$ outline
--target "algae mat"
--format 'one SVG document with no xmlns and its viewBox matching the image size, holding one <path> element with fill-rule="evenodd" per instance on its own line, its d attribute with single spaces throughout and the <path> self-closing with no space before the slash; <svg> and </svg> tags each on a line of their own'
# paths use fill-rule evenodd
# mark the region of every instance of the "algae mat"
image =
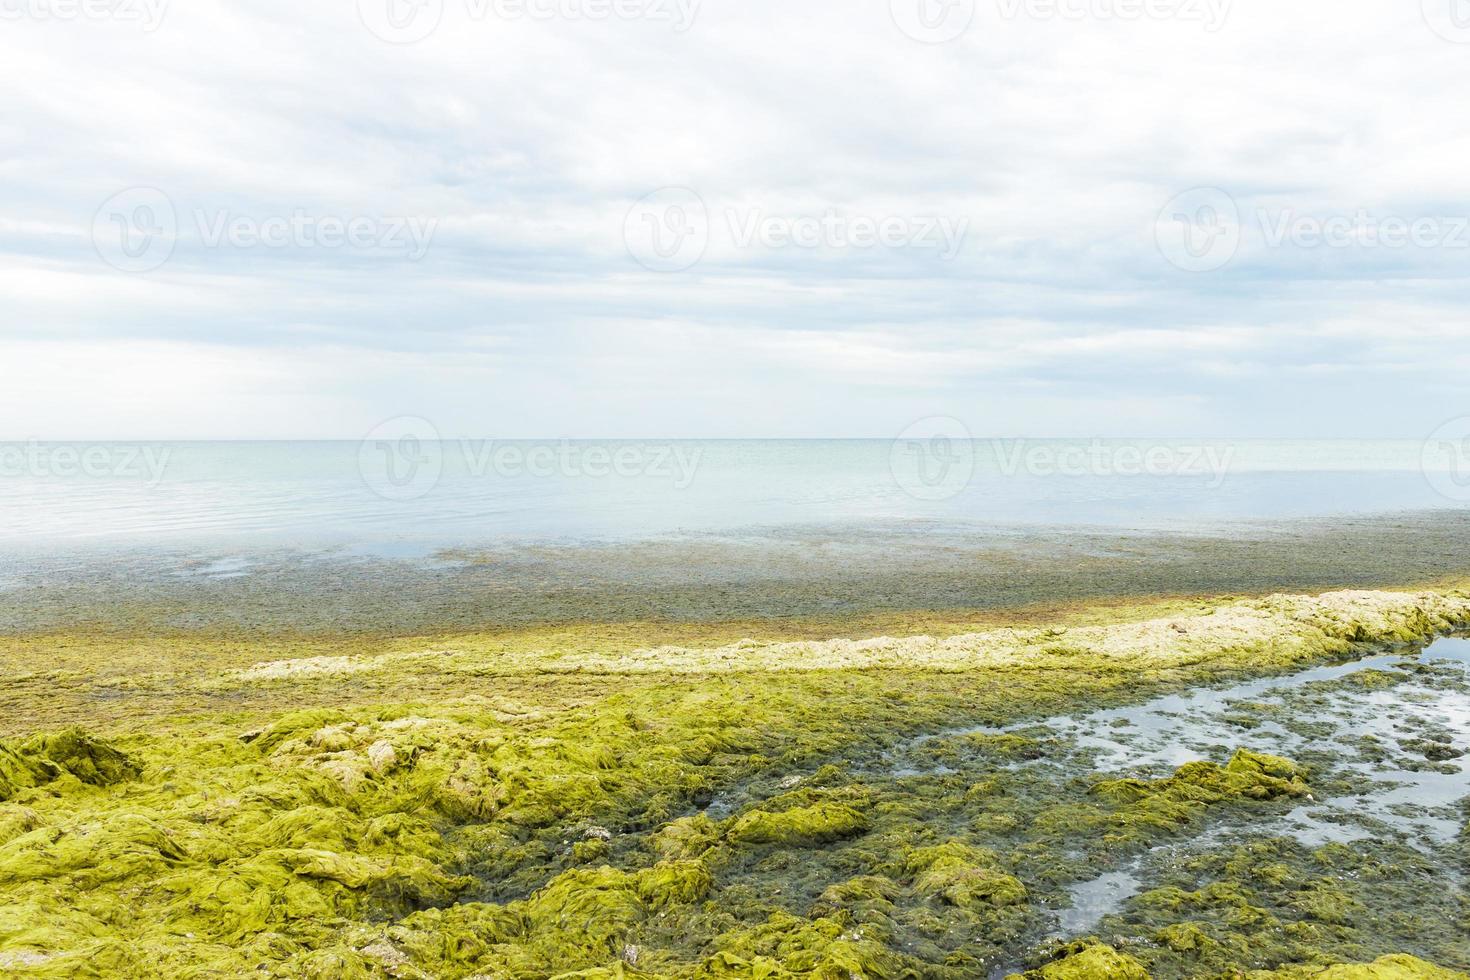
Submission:
<svg viewBox="0 0 1470 980">
<path fill-rule="evenodd" d="M 1470 523 L 1459 510 L 1241 524 L 1194 533 L 885 522 L 760 528 L 725 534 L 688 534 L 634 541 L 509 543 L 398 557 L 306 548 L 168 549 L 158 545 L 77 548 L 57 553 L 11 555 L 0 548 L 0 635 L 117 625 L 152 633 L 209 629 L 322 635 L 444 633 L 588 622 L 685 624 L 748 621 L 792 629 L 792 620 L 899 619 L 940 609 L 973 615 L 1130 597 L 1134 602 L 1160 595 L 1244 595 L 1426 585 L 1467 575 Z M 845 621 L 829 632 L 802 633 L 819 639 L 845 634 Z"/>
<path fill-rule="evenodd" d="M 1451 977 L 1470 966 L 1470 914 L 1462 884 L 1470 852 L 1462 785 L 1469 682 L 1461 664 L 1419 657 L 1425 641 L 1470 626 L 1470 595 L 1447 591 L 1337 593 L 1117 611 L 1114 618 L 936 636 L 649 647 L 584 642 L 518 649 L 472 636 L 421 638 L 359 653 L 293 651 L 289 642 L 139 653 L 117 638 L 42 636 L 12 641 L 4 653 L 30 707 L 9 696 L 0 770 L 0 972 L 42 977 L 978 977 L 1028 971 L 1036 977 Z M 120 651 L 126 672 L 95 661 L 97 650 Z M 19 715 L 86 725 L 16 725 Z"/>
</svg>

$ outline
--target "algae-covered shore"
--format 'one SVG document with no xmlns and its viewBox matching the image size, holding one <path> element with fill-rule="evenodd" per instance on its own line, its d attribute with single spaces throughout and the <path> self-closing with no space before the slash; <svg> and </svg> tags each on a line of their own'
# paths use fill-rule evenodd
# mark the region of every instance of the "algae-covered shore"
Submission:
<svg viewBox="0 0 1470 980">
<path fill-rule="evenodd" d="M 638 640 L 652 646 L 706 624 L 714 635 L 826 638 L 857 633 L 956 631 L 1024 617 L 1044 623 L 1088 605 L 1137 603 L 1161 596 L 1264 595 L 1454 582 L 1470 573 L 1470 523 L 1457 511 L 1433 511 L 1252 523 L 1179 531 L 1124 531 L 1103 528 L 978 526 L 907 522 L 788 526 L 686 534 L 629 541 L 505 541 L 443 550 L 412 540 L 356 549 L 196 543 L 172 551 L 161 545 L 82 546 L 12 555 L 0 548 L 0 634 L 104 629 L 153 636 L 180 632 L 344 638 L 520 630 L 571 624 L 652 626 Z"/>
<path fill-rule="evenodd" d="M 1436 588 L 1112 603 L 976 621 L 957 614 L 904 615 L 885 636 L 866 628 L 816 640 L 820 625 L 611 623 L 332 639 L 183 630 L 153 635 L 114 628 L 15 631 L 0 640 L 8 680 L 0 713 L 0 973 L 36 977 L 972 977 L 1031 971 L 1038 977 L 1448 977 L 1470 968 L 1464 756 L 1470 683 L 1462 664 L 1418 657 L 1426 642 L 1470 627 L 1470 592 L 1451 582 Z M 1216 686 L 1231 692 L 1197 703 L 1168 700 Z M 1189 736 L 1155 725 L 1201 715 Z"/>
</svg>

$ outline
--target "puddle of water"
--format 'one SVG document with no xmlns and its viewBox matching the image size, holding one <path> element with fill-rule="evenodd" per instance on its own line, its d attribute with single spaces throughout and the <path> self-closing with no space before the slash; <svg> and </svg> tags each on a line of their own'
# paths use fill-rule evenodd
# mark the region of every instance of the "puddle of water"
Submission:
<svg viewBox="0 0 1470 980">
<path fill-rule="evenodd" d="M 1219 715 L 1234 703 L 1278 700 L 1282 694 L 1314 684 L 1337 680 L 1369 669 L 1389 671 L 1404 660 L 1400 655 L 1385 655 L 1346 664 L 1309 669 L 1284 678 L 1269 678 L 1242 683 L 1228 688 L 1168 695 L 1140 705 L 1104 710 L 1077 717 L 1060 716 L 1047 719 L 1043 724 L 1072 739 L 1077 746 L 1098 750 L 1097 768 L 1107 771 L 1128 771 L 1136 776 L 1166 775 L 1186 763 L 1207 757 L 1212 746 L 1264 741 L 1266 735 L 1277 744 L 1277 754 L 1286 754 L 1303 740 L 1273 720 L 1246 730 Z"/>
<path fill-rule="evenodd" d="M 440 558 L 443 549 L 441 545 L 418 541 L 385 539 L 371 544 L 355 545 L 343 548 L 338 554 L 342 557 L 414 561 L 422 562 L 430 567 L 446 569 L 464 567 L 466 562 Z"/>
<path fill-rule="evenodd" d="M 1313 723 L 1330 723 L 1339 738 L 1370 735 L 1390 745 L 1432 729 L 1447 734 L 1458 748 L 1470 747 L 1470 705 L 1457 691 L 1416 690 L 1417 698 L 1410 701 L 1403 691 L 1366 691 L 1336 697 L 1334 703 L 1299 713 L 1282 700 L 1315 684 L 1328 683 L 1370 670 L 1400 675 L 1414 657 L 1393 653 L 1337 665 L 1312 668 L 1284 677 L 1264 678 L 1222 688 L 1167 695 L 1141 704 L 997 728 L 977 727 L 921 737 L 910 742 L 899 755 L 940 740 L 974 734 L 1017 734 L 1036 727 L 1047 729 L 1078 750 L 1092 753 L 1092 768 L 1101 773 L 1154 778 L 1166 776 L 1186 763 L 1218 756 L 1222 751 L 1241 744 L 1284 756 L 1323 746 L 1321 737 L 1310 733 Z M 1347 766 L 1372 779 L 1400 785 L 1374 796 L 1376 810 L 1402 803 L 1433 807 L 1450 805 L 1470 793 L 1470 759 L 1456 760 L 1449 772 L 1386 770 L 1368 763 L 1347 762 Z M 1444 637 L 1424 649 L 1416 659 L 1421 664 L 1470 666 L 1470 639 Z M 1294 816 L 1306 840 L 1324 836 L 1334 840 L 1355 839 L 1356 834 L 1332 822 L 1324 824 L 1304 808 Z M 952 773 L 954 769 L 903 765 L 889 771 L 895 777 Z M 1423 822 L 1440 836 L 1459 831 L 1456 822 L 1429 818 Z M 1287 722 L 1259 718 L 1259 706 L 1288 711 Z"/>
<path fill-rule="evenodd" d="M 943 765 L 939 765 L 934 767 L 925 769 L 914 767 L 903 767 L 893 770 L 892 774 L 895 778 L 904 779 L 925 776 L 944 776 L 957 774 L 959 770 Z"/>
<path fill-rule="evenodd" d="M 1067 890 L 1072 906 L 1059 911 L 1058 925 L 1052 937 L 1063 938 L 1085 935 L 1093 931 L 1106 915 L 1120 908 L 1126 901 L 1139 893 L 1144 885 L 1134 869 L 1107 873 L 1096 878 L 1073 885 Z"/>
<path fill-rule="evenodd" d="M 1334 744 L 1371 735 L 1387 749 L 1432 732 L 1462 748 L 1470 746 L 1470 704 L 1461 685 L 1422 684 L 1403 669 L 1413 658 L 1388 655 L 1218 689 L 1162 697 L 1140 705 L 1048 719 L 1042 723 L 1082 753 L 1092 753 L 1098 767 L 1153 775 L 1214 754 L 1209 748 L 1249 743 L 1277 755 L 1329 743 L 1296 733 L 1322 721 L 1332 723 Z M 1066 940 L 1093 934 L 1108 915 L 1117 913 L 1145 888 L 1145 865 L 1155 863 L 1159 853 L 1202 852 L 1246 838 L 1288 836 L 1313 849 L 1331 843 L 1351 844 L 1396 832 L 1410 837 L 1409 843 L 1426 853 L 1458 836 L 1463 817 L 1453 805 L 1470 795 L 1470 755 L 1445 764 L 1444 770 L 1392 768 L 1359 758 L 1344 744 L 1341 769 L 1369 778 L 1373 787 L 1361 795 L 1308 802 L 1280 817 L 1236 823 L 1228 819 L 1191 838 L 1153 849 L 1123 868 L 1067 886 L 1068 907 L 1060 909 L 1047 940 Z M 1325 704 L 1293 705 L 1291 695 L 1309 693 L 1309 685 L 1337 681 L 1371 669 L 1403 676 L 1391 690 L 1335 691 Z M 1470 639 L 1446 638 L 1429 645 L 1417 658 L 1418 664 L 1470 668 Z M 1243 729 L 1230 721 L 1246 704 L 1284 708 L 1290 716 L 1284 723 L 1270 720 Z M 1021 969 L 1018 963 L 995 970 L 994 978 Z M 991 732 L 1017 732 L 1033 726 L 1019 725 Z"/>
<path fill-rule="evenodd" d="M 214 580 L 224 580 L 245 577 L 251 574 L 251 561 L 242 557 L 224 557 L 176 571 L 175 576 L 183 577 L 204 578 Z"/>
<path fill-rule="evenodd" d="M 1455 662 L 1470 664 L 1470 638 L 1462 638 L 1453 637 L 1438 639 L 1424 650 L 1419 659 L 1422 663 L 1441 662 Z"/>
</svg>

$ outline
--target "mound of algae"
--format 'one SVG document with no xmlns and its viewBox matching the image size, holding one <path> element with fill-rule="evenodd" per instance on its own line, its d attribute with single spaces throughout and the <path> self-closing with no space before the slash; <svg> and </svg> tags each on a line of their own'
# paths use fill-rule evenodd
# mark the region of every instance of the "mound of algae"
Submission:
<svg viewBox="0 0 1470 980">
<path fill-rule="evenodd" d="M 726 839 L 735 844 L 781 844 L 789 846 L 817 846 L 837 839 L 859 835 L 867 829 L 868 823 L 864 815 L 850 807 L 839 804 L 820 804 L 810 807 L 799 807 L 777 813 L 755 810 L 738 819 L 726 833 Z"/>
<path fill-rule="evenodd" d="M 1441 968 L 1410 955 L 1388 955 L 1368 964 L 1342 964 L 1327 966 L 1297 966 L 1275 971 L 1253 971 L 1243 975 L 1249 980 L 1463 980 L 1468 974 Z M 1037 969 L 1011 976 L 1008 980 L 1150 980 L 1150 974 L 1138 960 L 1107 945 L 1093 942 L 1084 942 L 1075 946 L 1065 955 Z"/>
<path fill-rule="evenodd" d="M 1208 761 L 1193 762 L 1180 767 L 1171 778 L 1152 782 L 1134 779 L 1104 781 L 1092 787 L 1092 794 L 1124 807 L 1115 820 L 1123 830 L 1145 826 L 1173 830 L 1186 826 L 1206 807 L 1230 801 L 1263 800 L 1307 795 L 1308 788 L 1296 765 L 1288 760 L 1240 748 L 1223 767 Z"/>
<path fill-rule="evenodd" d="M 1139 961 L 1107 945 L 1093 942 L 1083 942 L 1074 946 L 1054 961 L 1023 974 L 1014 974 L 1007 980 L 1099 980 L 1150 980 L 1150 975 Z"/>
<path fill-rule="evenodd" d="M 1340 964 L 1323 968 L 1307 967 L 1293 967 L 1268 973 L 1260 972 L 1249 974 L 1250 980 L 1327 980 L 1463 980 L 1468 974 L 1439 967 L 1412 956 L 1399 954 L 1386 956 L 1367 964 Z"/>
<path fill-rule="evenodd" d="M 0 801 L 8 800 L 24 790 L 65 780 L 92 786 L 110 786 L 138 776 L 138 769 L 127 756 L 104 742 L 93 738 L 79 728 L 73 728 L 54 735 L 38 735 L 13 745 L 0 745 Z"/>
<path fill-rule="evenodd" d="M 909 852 L 905 859 L 906 870 L 914 876 L 914 890 L 923 895 L 940 895 L 949 903 L 959 907 L 1021 905 L 1027 901 L 1028 894 L 1023 883 L 1013 876 L 998 870 L 997 855 L 955 840 L 942 845 L 916 849 Z"/>
<path fill-rule="evenodd" d="M 1165 780 L 1099 780 L 1045 799 L 1009 799 L 1007 758 L 1046 748 L 1016 739 L 977 750 L 992 770 L 988 785 L 940 776 L 910 786 L 879 772 L 884 752 L 922 733 L 1117 703 L 1231 674 L 1276 671 L 1352 651 L 1357 644 L 1405 642 L 1470 621 L 1470 599 L 1459 593 L 1350 593 L 1229 603 L 1189 616 L 1075 628 L 1013 630 L 962 637 L 611 654 L 552 652 L 483 656 L 462 639 L 438 656 L 384 654 L 342 675 L 334 662 L 299 671 L 248 668 L 168 687 L 156 677 L 133 689 L 124 724 L 108 724 L 109 697 L 74 677 L 61 692 L 98 718 L 92 728 L 21 734 L 0 743 L 0 972 L 29 977 L 534 978 L 575 977 L 963 978 L 988 973 L 1004 950 L 1042 927 L 1072 847 L 1090 854 L 1144 845 L 1221 807 L 1262 807 L 1300 795 L 1310 774 L 1284 759 L 1240 749 L 1226 764 L 1190 763 Z M 1133 976 L 1134 954 L 1094 944 L 1038 968 L 1044 977 Z M 1327 903 L 1326 886 L 1307 882 L 1284 901 Z M 1035 825 L 995 819 L 1022 805 L 1048 816 Z M 1321 943 L 1360 941 L 1349 923 Z"/>
</svg>

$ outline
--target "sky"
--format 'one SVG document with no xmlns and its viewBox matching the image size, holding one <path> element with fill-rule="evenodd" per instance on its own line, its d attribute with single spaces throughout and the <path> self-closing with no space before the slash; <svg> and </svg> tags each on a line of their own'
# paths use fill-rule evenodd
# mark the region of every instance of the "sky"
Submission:
<svg viewBox="0 0 1470 980">
<path fill-rule="evenodd" d="M 890 437 L 929 417 L 953 417 L 978 436 L 1421 437 L 1470 411 L 1470 171 L 1463 84 L 1470 75 L 1470 5 L 1463 0 L 590 0 L 179 0 L 0 0 L 0 60 L 8 69 L 0 132 L 0 439 L 355 438 L 400 415 L 428 419 L 444 437 Z"/>
</svg>

